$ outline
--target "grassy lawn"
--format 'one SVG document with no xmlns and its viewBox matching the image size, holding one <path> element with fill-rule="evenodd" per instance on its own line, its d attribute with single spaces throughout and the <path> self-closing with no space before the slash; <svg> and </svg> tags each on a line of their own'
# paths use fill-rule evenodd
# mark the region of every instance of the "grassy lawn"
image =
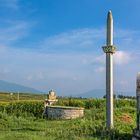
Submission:
<svg viewBox="0 0 140 140">
<path fill-rule="evenodd" d="M 85 108 L 85 117 L 73 120 L 48 120 L 42 117 L 42 115 L 44 104 L 43 106 L 44 95 L 20 94 L 20 101 L 17 101 L 17 94 L 13 94 L 13 96 L 8 96 L 11 94 L 4 93 L 0 93 L 0 140 L 131 140 L 132 135 L 132 131 L 136 126 L 136 100 L 114 100 L 114 129 L 108 130 L 106 129 L 105 124 L 106 117 L 105 112 L 105 99 L 59 99 L 56 105 L 59 106 L 68 106 L 81 107 Z"/>
<path fill-rule="evenodd" d="M 129 108 L 126 107 L 122 108 L 116 108 L 114 117 L 115 121 L 115 128 L 111 130 L 106 130 L 105 125 L 105 109 L 89 109 L 85 110 L 85 117 L 83 118 L 78 119 L 74 120 L 49 120 L 41 118 L 40 119 L 36 119 L 36 117 L 30 116 L 23 117 L 21 116 L 17 117 L 13 115 L 9 115 L 6 113 L 1 113 L 0 116 L 0 140 L 114 140 L 131 140 L 132 129 L 135 128 L 135 108 Z"/>
</svg>

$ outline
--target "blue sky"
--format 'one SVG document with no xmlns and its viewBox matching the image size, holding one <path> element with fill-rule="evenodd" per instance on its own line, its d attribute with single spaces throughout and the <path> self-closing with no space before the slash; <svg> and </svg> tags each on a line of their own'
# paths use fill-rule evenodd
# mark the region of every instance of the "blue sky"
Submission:
<svg viewBox="0 0 140 140">
<path fill-rule="evenodd" d="M 35 0 L 0 0 L 0 75 L 0 79 L 3 80 L 20 84 L 48 92 L 48 90 L 53 89 L 60 94 L 64 95 L 81 93 L 93 89 L 105 89 L 105 56 L 101 47 L 105 45 L 106 37 L 106 17 L 108 10 L 112 10 L 114 21 L 114 44 L 117 46 L 118 50 L 114 57 L 114 87 L 116 91 L 135 91 L 135 81 L 136 75 L 140 70 L 140 16 L 139 11 L 140 0 L 131 1 L 133 0 L 119 0 L 115 1 L 107 0 L 102 1 L 100 0 Z"/>
</svg>

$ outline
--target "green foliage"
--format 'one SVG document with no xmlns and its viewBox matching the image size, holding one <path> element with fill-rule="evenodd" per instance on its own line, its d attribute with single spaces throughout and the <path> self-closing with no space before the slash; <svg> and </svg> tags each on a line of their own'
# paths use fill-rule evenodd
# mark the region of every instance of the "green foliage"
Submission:
<svg viewBox="0 0 140 140">
<path fill-rule="evenodd" d="M 30 114 L 28 115 L 32 115 L 38 118 L 41 118 L 42 116 L 43 111 L 44 109 L 43 102 L 39 101 L 21 101 L 19 102 L 13 102 L 5 104 L 1 104 L 0 106 L 0 110 L 1 112 L 5 112 L 9 114 L 10 115 L 14 114 L 14 115 L 18 117 L 19 116 L 26 115 Z"/>
<path fill-rule="evenodd" d="M 58 102 L 55 103 L 55 105 L 63 106 L 67 106 L 78 107 L 85 107 L 85 101 L 83 100 L 78 99 L 74 99 L 68 98 L 70 99 L 59 99 Z"/>
<path fill-rule="evenodd" d="M 121 99 L 117 99 L 119 100 L 114 100 L 114 104 L 116 108 L 127 107 L 136 107 L 136 100 L 132 100 L 128 99 L 129 100 Z"/>
<path fill-rule="evenodd" d="M 8 102 L 19 101 L 17 100 L 21 101 L 25 101 L 30 100 L 28 101 L 33 100 L 38 100 L 43 101 L 46 97 L 48 95 L 44 94 L 38 94 L 24 93 L 18 93 L 20 94 L 16 93 L 12 93 L 12 96 L 11 93 L 6 92 L 8 93 L 6 93 L 0 92 L 0 102 Z"/>
<path fill-rule="evenodd" d="M 128 96 L 119 94 L 118 96 L 117 94 L 117 98 L 122 99 L 136 99 L 136 96 Z"/>
<path fill-rule="evenodd" d="M 105 112 L 105 99 L 74 99 L 68 98 L 70 99 L 59 99 L 56 104 L 60 106 L 70 106 L 85 107 L 85 117 L 73 120 L 47 120 L 42 118 L 42 114 L 44 109 L 44 105 L 43 101 L 28 101 L 10 102 L 6 103 L 0 102 L 0 140 L 25 140 L 23 139 L 30 140 L 86 140 L 131 140 L 132 129 L 136 128 L 136 111 L 135 107 L 136 103 L 134 100 L 114 100 L 114 120 L 115 124 L 114 129 L 108 130 L 105 126 L 106 115 Z"/>
<path fill-rule="evenodd" d="M 131 136 L 132 130 L 135 126 L 133 121 L 128 123 L 124 121 L 118 120 L 125 112 L 120 112 L 115 110 L 115 116 L 117 116 L 117 120 L 115 120 L 115 128 L 110 130 L 106 129 L 105 124 L 105 109 L 100 108 L 100 109 L 93 108 L 91 109 L 85 110 L 85 115 L 83 118 L 72 120 L 54 120 L 36 119 L 32 116 L 20 116 L 10 115 L 6 113 L 2 112 L 0 114 L 0 139 L 3 140 L 7 140 L 9 139 L 13 140 L 17 139 L 24 140 L 22 139 L 31 140 L 29 139 L 38 140 L 65 140 L 117 140 L 131 140 Z M 128 109 L 127 113 L 132 115 L 132 119 L 134 119 L 134 113 L 131 113 Z"/>
<path fill-rule="evenodd" d="M 85 107 L 86 109 L 95 108 L 104 108 L 105 106 L 105 100 L 103 99 L 87 99 L 89 100 L 85 100 Z"/>
<path fill-rule="evenodd" d="M 72 106 L 79 107 L 83 107 L 87 109 L 94 108 L 104 108 L 106 106 L 106 102 L 105 104 L 106 100 L 104 99 L 73 99 L 69 98 L 71 99 L 59 99 L 58 102 L 57 101 L 55 105 L 64 106 Z M 134 100 L 132 100 L 128 99 L 130 100 L 116 99 L 114 101 L 114 106 L 115 108 L 128 107 L 134 107 L 135 109 L 136 105 L 136 101 Z"/>
</svg>

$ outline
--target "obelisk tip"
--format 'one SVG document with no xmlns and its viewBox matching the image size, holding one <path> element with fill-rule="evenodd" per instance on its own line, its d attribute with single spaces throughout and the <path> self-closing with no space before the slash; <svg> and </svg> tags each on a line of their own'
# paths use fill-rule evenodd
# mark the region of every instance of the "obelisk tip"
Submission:
<svg viewBox="0 0 140 140">
<path fill-rule="evenodd" d="M 109 9 L 108 13 L 112 14 L 112 11 L 110 10 Z"/>
<path fill-rule="evenodd" d="M 110 9 L 108 12 L 108 18 L 112 18 L 112 11 Z"/>
</svg>

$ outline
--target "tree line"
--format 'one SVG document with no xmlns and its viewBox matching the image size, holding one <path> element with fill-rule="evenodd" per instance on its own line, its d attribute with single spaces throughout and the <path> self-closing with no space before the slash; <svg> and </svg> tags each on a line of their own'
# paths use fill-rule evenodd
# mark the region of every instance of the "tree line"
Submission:
<svg viewBox="0 0 140 140">
<path fill-rule="evenodd" d="M 118 95 L 114 94 L 113 96 L 115 100 L 116 98 L 119 99 L 136 99 L 136 96 L 131 96 L 119 94 Z M 106 98 L 106 95 L 104 95 L 103 98 Z"/>
</svg>

